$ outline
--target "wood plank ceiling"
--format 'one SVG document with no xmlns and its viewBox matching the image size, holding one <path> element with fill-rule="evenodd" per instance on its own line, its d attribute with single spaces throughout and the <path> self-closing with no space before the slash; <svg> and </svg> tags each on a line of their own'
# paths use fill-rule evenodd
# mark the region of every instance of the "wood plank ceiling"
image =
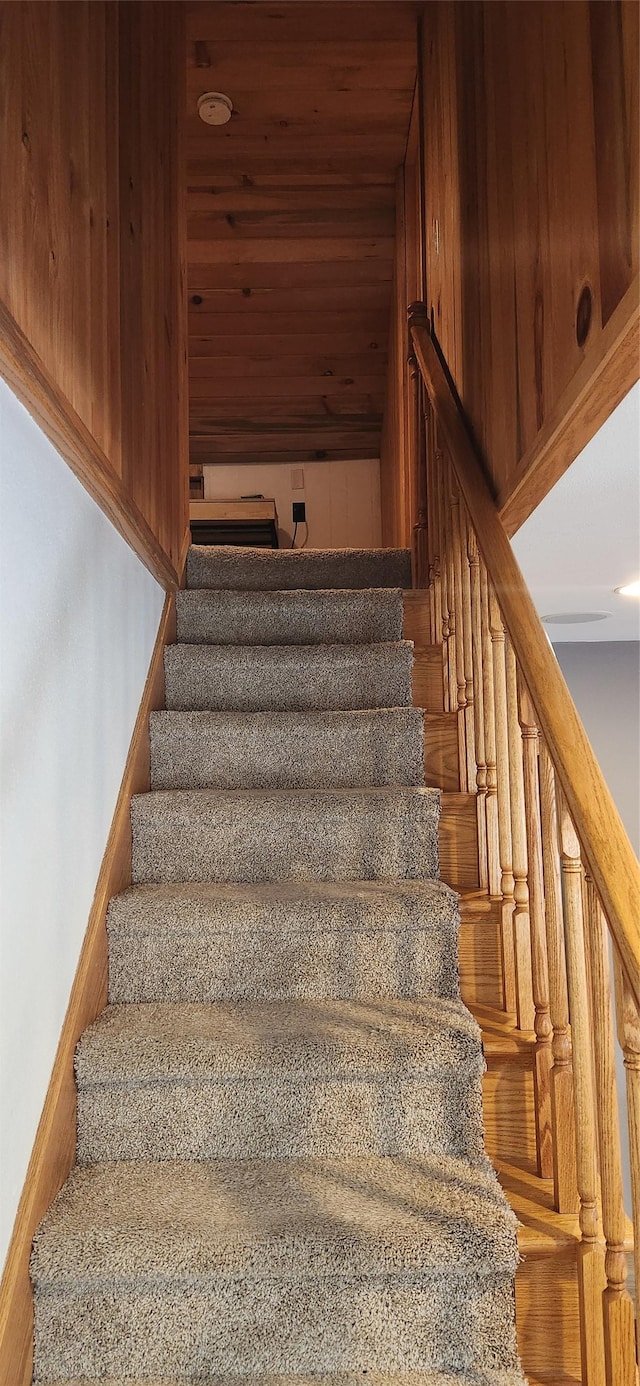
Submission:
<svg viewBox="0 0 640 1386">
<path fill-rule="evenodd" d="M 187 187 L 191 462 L 290 461 L 378 456 L 384 393 L 394 248 L 396 171 L 403 161 L 415 79 L 417 4 L 396 0 L 264 0 L 203 3 L 188 4 Z M 208 91 L 225 92 L 233 101 L 233 116 L 226 126 L 208 127 L 197 116 L 197 97 Z"/>
</svg>

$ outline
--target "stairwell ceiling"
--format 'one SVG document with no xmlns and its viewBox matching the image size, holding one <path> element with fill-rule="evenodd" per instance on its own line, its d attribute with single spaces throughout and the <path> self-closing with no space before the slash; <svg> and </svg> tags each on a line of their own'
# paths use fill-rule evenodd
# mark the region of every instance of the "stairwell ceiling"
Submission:
<svg viewBox="0 0 640 1386">
<path fill-rule="evenodd" d="M 396 174 L 403 161 L 415 81 L 417 4 L 396 0 L 335 0 L 271 3 L 220 2 L 188 5 L 187 173 L 191 462 L 290 461 L 376 457 L 379 451 L 385 385 L 394 247 Z M 205 126 L 197 115 L 197 97 L 208 91 L 226 92 L 233 101 L 233 118 L 224 126 Z"/>
</svg>

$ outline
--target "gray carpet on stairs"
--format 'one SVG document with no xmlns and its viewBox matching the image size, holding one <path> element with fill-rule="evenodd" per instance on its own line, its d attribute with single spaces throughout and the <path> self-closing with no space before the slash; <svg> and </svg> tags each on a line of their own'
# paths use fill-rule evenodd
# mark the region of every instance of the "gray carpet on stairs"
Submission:
<svg viewBox="0 0 640 1386">
<path fill-rule="evenodd" d="M 187 587 L 191 589 L 258 590 L 280 591 L 290 589 L 370 589 L 386 587 L 406 589 L 412 587 L 411 558 L 408 550 L 275 550 L 257 549 L 242 549 L 232 546 L 191 546 L 187 561 Z"/>
<path fill-rule="evenodd" d="M 457 955 L 458 908 L 455 893 L 438 880 L 383 881 L 234 884 L 151 884 L 132 888 L 111 900 L 106 921 L 109 935 L 109 996 L 111 1002 L 206 1002 L 236 1000 L 403 998 L 435 995 L 454 999 L 458 994 Z"/>
<path fill-rule="evenodd" d="M 135 884 L 156 881 L 213 881 L 336 880 L 414 878 L 438 875 L 439 791 L 427 788 L 393 786 L 326 790 L 185 790 L 155 791 L 134 797 L 131 804 L 133 865 L 132 876 Z"/>
<path fill-rule="evenodd" d="M 437 879 L 439 792 L 422 787 L 423 715 L 410 707 L 412 646 L 401 640 L 400 588 L 411 584 L 407 552 L 281 552 L 202 549 L 188 555 L 190 590 L 178 598 L 178 645 L 167 650 L 167 711 L 151 716 L 152 790 L 132 800 L 133 885 L 109 903 L 109 1005 L 82 1037 L 77 1050 L 78 1163 L 40 1226 L 33 1247 L 36 1382 L 53 1386 L 349 1386 L 524 1386 L 515 1346 L 513 1279 L 518 1258 L 514 1220 L 483 1150 L 481 1102 L 483 1058 L 478 1028 L 460 1000 L 457 967 L 458 908 L 455 893 Z"/>
<path fill-rule="evenodd" d="M 357 711 L 240 713 L 234 712 L 155 712 L 151 719 L 151 788 L 340 788 L 397 785 L 418 786 L 424 781 L 424 715 L 420 709 L 405 707 Z"/>
<path fill-rule="evenodd" d="M 375 590 L 348 591 L 313 591 L 297 590 L 273 591 L 242 591 L 184 590 L 176 593 L 177 639 L 179 643 L 261 645 L 366 644 L 398 641 L 402 634 L 403 610 L 402 591 L 382 588 Z"/>
<path fill-rule="evenodd" d="M 166 705 L 170 710 L 229 710 L 253 712 L 271 710 L 347 710 L 405 706 L 411 704 L 411 680 L 414 648 L 409 641 L 363 645 L 227 646 L 178 644 L 167 647 L 165 653 Z"/>
<path fill-rule="evenodd" d="M 220 1375 L 200 1374 L 187 1378 L 191 1386 L 363 1386 L 363 1373 L 357 1370 L 336 1373 L 290 1374 L 237 1373 Z M 488 1373 L 465 1375 L 436 1372 L 367 1372 L 367 1386 L 522 1386 L 522 1377 L 519 1371 L 492 1371 Z M 136 1376 L 100 1377 L 100 1386 L 185 1386 L 185 1377 L 145 1377 Z M 95 1379 L 84 1376 L 53 1381 L 48 1386 L 95 1386 Z"/>
</svg>

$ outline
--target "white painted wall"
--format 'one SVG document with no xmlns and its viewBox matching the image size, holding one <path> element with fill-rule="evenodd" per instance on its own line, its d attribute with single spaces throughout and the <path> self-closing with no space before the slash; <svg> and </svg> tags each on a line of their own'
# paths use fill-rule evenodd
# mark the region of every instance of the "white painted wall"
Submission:
<svg viewBox="0 0 640 1386">
<path fill-rule="evenodd" d="M 309 531 L 306 548 L 379 547 L 381 542 L 380 471 L 379 459 L 351 461 L 304 462 L 298 465 L 272 464 L 204 467 L 204 498 L 210 500 L 237 499 L 246 494 L 261 494 L 276 501 L 281 547 L 290 547 L 293 531 L 291 502 L 304 500 Z M 304 531 L 299 527 L 296 544 L 304 540 Z M 304 484 L 301 488 L 295 485 L 301 478 Z"/>
<path fill-rule="evenodd" d="M 601 768 L 635 851 L 640 857 L 640 643 L 628 641 L 563 643 L 554 644 L 554 651 Z"/>
<path fill-rule="evenodd" d="M 0 1185 L 1 1191 L 0 1264 L 4 1259 L 44 1099 L 161 615 L 164 592 L 92 500 L 9 389 L 0 380 Z"/>
</svg>

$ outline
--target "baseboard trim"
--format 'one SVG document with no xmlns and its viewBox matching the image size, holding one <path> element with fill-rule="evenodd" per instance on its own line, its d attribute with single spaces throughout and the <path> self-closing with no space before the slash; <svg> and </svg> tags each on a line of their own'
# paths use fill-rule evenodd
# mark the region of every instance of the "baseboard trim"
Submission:
<svg viewBox="0 0 640 1386">
<path fill-rule="evenodd" d="M 0 1289 L 0 1386 L 30 1386 L 32 1378 L 33 1335 L 33 1310 L 29 1266 L 32 1239 L 38 1224 L 69 1173 L 75 1158 L 76 1124 L 76 1094 L 74 1076 L 74 1053 L 80 1035 L 107 1003 L 107 952 L 106 913 L 110 898 L 131 882 L 130 802 L 132 795 L 150 788 L 149 713 L 165 705 L 163 650 L 176 639 L 175 594 L 167 593 L 155 645 L 129 749 L 116 806 L 100 870 L 87 927 L 54 1062 L 52 1074 L 36 1136 L 11 1239 Z"/>
</svg>

